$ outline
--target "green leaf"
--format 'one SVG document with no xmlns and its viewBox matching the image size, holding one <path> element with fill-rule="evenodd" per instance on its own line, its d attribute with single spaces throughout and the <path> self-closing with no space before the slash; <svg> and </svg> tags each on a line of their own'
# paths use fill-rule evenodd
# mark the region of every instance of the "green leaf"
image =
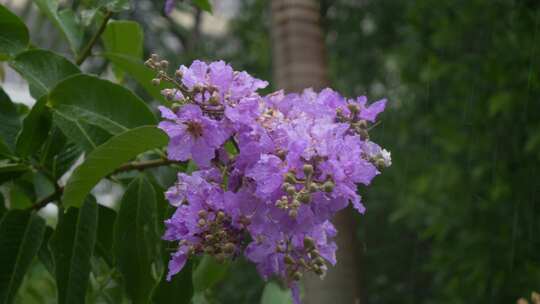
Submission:
<svg viewBox="0 0 540 304">
<path fill-rule="evenodd" d="M 17 177 L 30 170 L 30 168 L 26 165 L 18 163 L 14 163 L 8 160 L 0 160 L 0 184 L 1 184 L 9 180 L 15 179 Z"/>
<path fill-rule="evenodd" d="M 49 93 L 52 88 L 62 80 L 71 75 L 80 73 L 79 68 L 65 58 L 55 53 L 46 50 L 38 49 L 32 49 L 19 54 L 10 62 L 10 65 L 24 78 L 28 81 L 30 88 L 30 92 L 33 97 L 38 99 L 44 95 Z"/>
<path fill-rule="evenodd" d="M 0 220 L 6 211 L 7 211 L 5 203 L 4 195 L 1 192 L 0 195 Z"/>
<path fill-rule="evenodd" d="M 153 288 L 156 282 L 152 274 L 153 265 L 156 257 L 160 263 L 159 248 L 161 243 L 160 236 L 157 229 L 157 215 L 154 189 L 150 182 L 142 175 L 130 183 L 123 197 L 117 219 L 114 231 L 114 250 L 118 268 L 122 274 L 125 284 L 126 291 L 134 304 L 143 303 L 148 303 Z"/>
<path fill-rule="evenodd" d="M 123 70 L 130 76 L 151 96 L 163 104 L 170 104 L 160 93 L 162 89 L 166 88 L 166 84 L 163 83 L 158 86 L 152 85 L 151 80 L 156 77 L 156 72 L 145 66 L 141 59 L 121 54 L 113 53 L 104 53 L 102 55 L 113 63 L 118 68 Z"/>
<path fill-rule="evenodd" d="M 101 128 L 73 118 L 68 115 L 58 111 L 54 111 L 53 114 L 53 124 L 58 127 L 67 138 L 74 142 L 82 149 L 87 152 L 91 151 L 111 138 L 111 134 Z"/>
<path fill-rule="evenodd" d="M 129 21 L 112 21 L 107 24 L 106 31 L 101 35 L 105 49 L 108 52 L 129 56 L 141 60 L 143 51 L 143 32 L 140 26 L 137 22 Z M 113 67 L 117 79 L 122 80 L 124 75 L 123 69 L 120 68 L 115 65 Z"/>
<path fill-rule="evenodd" d="M 65 206 L 80 206 L 84 198 L 93 187 L 98 183 L 100 179 L 111 173 L 121 165 L 127 162 L 139 154 L 151 149 L 163 147 L 167 144 L 168 139 L 165 133 L 156 127 L 150 126 L 143 126 L 123 133 L 114 137 L 90 153 L 84 163 L 75 170 L 66 185 L 63 196 L 63 202 Z"/>
<path fill-rule="evenodd" d="M 47 226 L 44 234 L 43 241 L 41 245 L 38 253 L 38 257 L 40 261 L 45 267 L 50 274 L 54 276 L 55 272 L 54 259 L 51 250 L 49 246 L 49 242 L 54 232 L 52 228 Z"/>
<path fill-rule="evenodd" d="M 108 23 L 106 29 L 102 35 L 102 38 L 106 52 L 110 52 L 134 57 L 140 59 L 142 58 L 143 46 L 143 32 L 140 26 L 137 22 L 121 20 L 123 21 L 112 21 Z"/>
<path fill-rule="evenodd" d="M 176 274 L 171 281 L 166 281 L 167 271 L 164 272 L 160 281 L 154 290 L 152 297 L 154 304 L 169 304 L 173 298 L 175 304 L 190 304 L 193 294 L 192 271 L 192 262 L 188 261 L 180 273 Z M 167 258 L 164 262 L 168 262 L 169 254 L 165 254 Z"/>
<path fill-rule="evenodd" d="M 61 82 L 53 89 L 49 96 L 49 103 L 56 113 L 60 114 L 63 118 L 96 126 L 104 130 L 113 135 L 118 134 L 132 128 L 144 125 L 157 124 L 154 115 L 145 103 L 130 91 L 121 86 L 105 80 L 92 76 L 80 74 L 70 77 Z"/>
<path fill-rule="evenodd" d="M 89 279 L 91 265 L 90 261 L 94 250 L 98 220 L 98 207 L 94 197 L 89 194 L 81 208 L 69 208 L 66 213 L 61 213 L 57 227 L 55 232 L 51 238 L 50 245 L 54 258 L 55 270 L 58 293 L 58 303 L 62 304 L 67 303 L 71 304 L 84 303 L 86 291 Z"/>
<path fill-rule="evenodd" d="M 273 304 L 277 303 L 284 304 L 292 303 L 291 293 L 290 290 L 281 288 L 279 285 L 274 282 L 269 282 L 265 286 L 261 300 L 261 304 Z"/>
<path fill-rule="evenodd" d="M 99 219 L 97 235 L 97 239 L 95 249 L 96 253 L 100 255 L 111 267 L 113 258 L 112 246 L 113 248 L 113 234 L 116 217 L 116 213 L 114 210 L 102 205 L 99 205 Z"/>
<path fill-rule="evenodd" d="M 7 56 L 12 56 L 23 50 L 28 46 L 29 40 L 29 35 L 28 30 L 25 25 L 21 20 L 21 19 L 11 12 L 4 6 L 0 4 L 0 58 Z"/>
<path fill-rule="evenodd" d="M 218 263 L 212 256 L 205 255 L 203 257 L 193 273 L 193 283 L 195 292 L 202 292 L 210 288 L 223 279 L 227 272 L 229 267 L 229 263 Z"/>
<path fill-rule="evenodd" d="M 0 88 L 0 141 L 2 141 L 9 150 L 14 151 L 15 145 L 15 140 L 21 124 L 19 118 L 15 105 L 10 99 L 8 95 Z"/>
<path fill-rule="evenodd" d="M 36 153 L 47 138 L 51 125 L 51 114 L 46 105 L 48 99 L 45 97 L 38 100 L 24 119 L 22 128 L 16 139 L 16 151 L 20 156 L 25 157 Z"/>
<path fill-rule="evenodd" d="M 0 303 L 12 303 L 18 289 L 26 272 L 39 249 L 42 241 L 45 229 L 45 221 L 35 214 L 29 211 L 15 210 L 10 210 L 4 215 L 0 221 L 0 299 Z"/>
<path fill-rule="evenodd" d="M 51 131 L 39 154 L 40 156 L 40 164 L 49 170 L 55 179 L 59 179 L 73 164 L 79 157 L 82 151 L 76 144 L 68 140 L 59 128 L 54 127 Z"/>
<path fill-rule="evenodd" d="M 39 8 L 52 22 L 60 31 L 67 40 L 74 55 L 77 54 L 78 50 L 82 47 L 84 35 L 84 29 L 78 21 L 76 16 L 72 10 L 66 9 L 58 12 L 58 0 L 33 0 Z"/>
<path fill-rule="evenodd" d="M 212 13 L 212 5 L 209 0 L 193 0 L 192 3 L 202 10 L 206 11 L 210 13 Z"/>
</svg>

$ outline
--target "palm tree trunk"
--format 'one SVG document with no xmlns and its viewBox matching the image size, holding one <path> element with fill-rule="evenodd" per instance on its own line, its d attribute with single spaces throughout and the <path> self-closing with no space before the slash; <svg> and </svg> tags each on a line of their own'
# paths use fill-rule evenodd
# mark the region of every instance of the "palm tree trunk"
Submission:
<svg viewBox="0 0 540 304">
<path fill-rule="evenodd" d="M 324 38 L 320 24 L 320 12 L 319 3 L 314 0 L 272 0 L 272 24 L 273 58 L 274 80 L 278 87 L 290 92 L 298 92 L 305 88 L 309 87 L 320 89 L 329 85 Z M 337 256 L 338 262 L 335 267 L 331 267 L 323 281 L 315 275 L 307 275 L 303 282 L 304 288 L 304 303 L 309 304 L 360 304 L 360 282 L 358 276 L 359 257 L 352 211 L 348 208 L 339 213 L 333 221 L 339 232 L 336 240 L 338 247 Z"/>
</svg>

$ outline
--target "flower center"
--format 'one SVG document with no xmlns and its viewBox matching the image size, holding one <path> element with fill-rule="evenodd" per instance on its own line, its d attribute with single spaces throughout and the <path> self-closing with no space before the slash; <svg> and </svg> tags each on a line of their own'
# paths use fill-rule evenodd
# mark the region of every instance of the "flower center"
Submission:
<svg viewBox="0 0 540 304">
<path fill-rule="evenodd" d="M 190 121 L 186 123 L 187 127 L 187 131 L 195 137 L 201 137 L 203 133 L 203 129 L 201 125 L 198 122 Z"/>
</svg>

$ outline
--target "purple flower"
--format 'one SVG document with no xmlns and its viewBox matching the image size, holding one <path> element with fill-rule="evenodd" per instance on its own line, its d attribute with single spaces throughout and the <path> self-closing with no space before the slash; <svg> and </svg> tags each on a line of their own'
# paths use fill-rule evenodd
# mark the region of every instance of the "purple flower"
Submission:
<svg viewBox="0 0 540 304">
<path fill-rule="evenodd" d="M 282 90 L 262 97 L 256 92 L 268 84 L 243 72 L 237 72 L 223 61 L 211 62 L 194 61 L 189 67 L 181 66 L 177 74 L 183 86 L 164 90 L 164 94 L 176 101 L 186 104 L 176 113 L 164 107 L 159 107 L 164 120 L 158 125 L 169 135 L 168 158 L 184 161 L 191 159 L 202 169 L 189 174 L 179 173 L 177 182 L 167 190 L 166 197 L 176 210 L 172 217 L 166 221 L 164 239 L 178 243 L 177 251 L 171 255 L 168 278 L 181 270 L 189 257 L 206 253 L 218 259 L 233 258 L 241 254 L 256 265 L 258 271 L 264 279 L 274 276 L 281 277 L 292 290 L 295 304 L 301 303 L 297 280 L 308 270 L 322 277 L 330 264 L 335 265 L 337 246 L 333 240 L 337 232 L 331 221 L 336 213 L 351 203 L 358 212 L 364 213 L 365 209 L 358 191 L 360 185 L 368 186 L 374 177 L 391 164 L 390 153 L 368 139 L 366 121 L 373 122 L 385 108 L 386 99 L 367 105 L 367 98 L 363 96 L 349 101 L 331 89 L 325 89 L 320 92 L 308 89 L 300 94 L 285 94 Z M 227 150 L 224 144 L 228 140 L 235 144 L 235 151 Z"/>
<path fill-rule="evenodd" d="M 215 151 L 224 143 L 228 136 L 219 125 L 218 122 L 203 115 L 201 109 L 194 105 L 186 105 L 176 114 L 167 108 L 163 107 L 159 107 L 163 118 L 167 119 L 159 124 L 159 128 L 165 131 L 170 138 L 168 149 L 168 157 L 173 160 L 186 161 L 192 158 L 198 166 L 205 168 L 210 166 L 210 162 L 215 156 Z"/>
</svg>

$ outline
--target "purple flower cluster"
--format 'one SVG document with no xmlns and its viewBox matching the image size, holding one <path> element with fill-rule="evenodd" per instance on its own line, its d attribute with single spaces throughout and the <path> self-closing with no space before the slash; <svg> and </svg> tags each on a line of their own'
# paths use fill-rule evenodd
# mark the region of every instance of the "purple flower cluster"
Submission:
<svg viewBox="0 0 540 304">
<path fill-rule="evenodd" d="M 166 80 L 174 84 L 174 88 L 164 90 L 163 94 L 176 105 L 171 108 L 159 107 L 164 120 L 158 126 L 169 135 L 168 157 L 174 160 L 194 162 L 199 169 L 191 174 L 179 173 L 177 182 L 166 193 L 167 200 L 178 209 L 166 223 L 165 240 L 178 242 L 178 249 L 172 256 L 169 266 L 169 278 L 181 270 L 188 258 L 193 255 L 210 254 L 220 261 L 242 255 L 255 264 L 262 277 L 279 276 L 291 287 L 298 303 L 297 282 L 307 270 L 323 277 L 328 266 L 336 263 L 336 245 L 332 240 L 337 232 L 331 221 L 336 213 L 350 203 L 359 213 L 364 213 L 365 208 L 357 191 L 358 185 L 369 185 L 371 181 L 383 168 L 391 165 L 390 153 L 369 140 L 368 130 L 385 107 L 385 99 L 368 105 L 366 96 L 348 100 L 329 88 L 318 92 L 308 89 L 300 94 L 285 94 L 282 90 L 262 97 L 257 91 L 267 86 L 267 82 L 256 79 L 245 72 L 237 72 L 220 60 L 210 64 L 195 60 L 190 67 L 181 66 L 172 77 L 160 71 L 160 80 Z"/>
</svg>

